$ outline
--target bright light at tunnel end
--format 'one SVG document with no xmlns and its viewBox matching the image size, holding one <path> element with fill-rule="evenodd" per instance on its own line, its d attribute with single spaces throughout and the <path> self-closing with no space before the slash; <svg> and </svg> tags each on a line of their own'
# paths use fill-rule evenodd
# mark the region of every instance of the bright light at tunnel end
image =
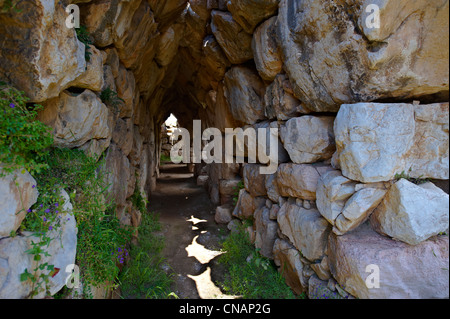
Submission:
<svg viewBox="0 0 450 319">
<path fill-rule="evenodd" d="M 181 136 L 181 140 L 174 145 L 170 152 L 170 158 L 173 163 L 201 163 L 202 161 L 208 164 L 211 163 L 256 163 L 265 164 L 260 167 L 260 174 L 274 174 L 278 166 L 278 128 L 260 128 L 256 129 L 251 127 L 245 129 L 239 128 L 225 128 L 225 132 L 223 135 L 221 130 L 217 128 L 206 128 L 202 133 L 201 126 L 201 120 L 193 120 L 192 153 L 191 152 L 191 139 L 190 132 L 184 128 L 176 128 L 173 133 L 176 140 Z M 206 142 L 202 150 L 202 141 Z"/>
</svg>

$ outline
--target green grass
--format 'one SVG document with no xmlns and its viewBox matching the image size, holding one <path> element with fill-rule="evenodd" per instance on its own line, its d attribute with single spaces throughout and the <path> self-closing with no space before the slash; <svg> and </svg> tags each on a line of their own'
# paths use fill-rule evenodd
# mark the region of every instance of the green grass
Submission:
<svg viewBox="0 0 450 319">
<path fill-rule="evenodd" d="M 106 201 L 105 196 L 108 185 L 106 180 L 105 173 L 100 167 L 105 164 L 103 159 L 99 163 L 93 158 L 86 155 L 83 151 L 72 149 L 64 149 L 52 148 L 45 157 L 45 162 L 49 168 L 42 170 L 39 174 L 35 174 L 38 189 L 40 193 L 38 200 L 22 224 L 21 230 L 40 232 L 42 225 L 48 228 L 48 222 L 42 223 L 42 211 L 58 201 L 53 194 L 58 194 L 59 188 L 64 188 L 70 196 L 78 230 L 76 263 L 80 268 L 80 277 L 85 286 L 84 297 L 90 298 L 90 285 L 98 287 L 107 284 L 111 289 L 115 286 L 120 270 L 119 264 L 123 262 L 121 258 L 126 245 L 131 239 L 133 229 L 120 224 L 116 216 L 114 201 Z"/>
<path fill-rule="evenodd" d="M 164 246 L 164 242 L 163 237 L 155 235 L 155 232 L 160 231 L 161 225 L 158 220 L 158 216 L 152 213 L 146 212 L 142 214 L 142 222 L 138 229 L 139 233 L 137 245 L 132 245 L 129 251 L 130 255 L 130 260 L 123 269 L 119 278 L 122 292 L 122 298 L 127 299 L 163 299 L 175 296 L 171 289 L 173 281 L 172 277 L 165 272 L 161 267 L 165 260 L 162 255 L 162 250 Z"/>
<path fill-rule="evenodd" d="M 171 158 L 169 158 L 171 157 L 164 154 L 161 154 L 160 158 L 160 162 L 163 163 L 168 163 L 172 162 Z M 175 159 L 175 161 L 182 161 L 183 156 L 176 156 Z"/>
<path fill-rule="evenodd" d="M 287 285 L 282 275 L 277 270 L 273 262 L 267 258 L 262 256 L 259 252 L 251 243 L 247 234 L 242 225 L 237 232 L 232 232 L 222 244 L 224 253 L 219 259 L 219 263 L 224 264 L 228 270 L 228 274 L 226 274 L 224 282 L 218 283 L 227 294 L 239 295 L 246 299 L 294 299 L 295 295 Z"/>
</svg>

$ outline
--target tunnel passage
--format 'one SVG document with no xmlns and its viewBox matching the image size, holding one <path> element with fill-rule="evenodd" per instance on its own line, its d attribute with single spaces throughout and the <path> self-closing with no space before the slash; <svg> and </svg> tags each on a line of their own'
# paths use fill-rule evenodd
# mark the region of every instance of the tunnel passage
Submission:
<svg viewBox="0 0 450 319">
<path fill-rule="evenodd" d="M 259 174 L 260 163 L 198 164 L 188 170 L 186 177 L 175 177 L 175 188 L 186 183 L 196 190 L 204 187 L 214 208 L 214 222 L 228 226 L 251 219 L 248 233 L 258 250 L 283 270 L 287 282 L 298 295 L 305 293 L 310 297 L 363 298 L 448 298 L 448 256 L 448 80 L 448 1 L 415 1 L 399 7 L 396 0 L 385 1 L 379 12 L 384 21 L 376 31 L 367 25 L 367 1 L 267 0 L 130 0 L 52 1 L 17 1 L 17 10 L 0 10 L 0 79 L 24 91 L 32 103 L 43 104 L 37 119 L 52 127 L 56 146 L 82 150 L 104 160 L 106 169 L 111 172 L 108 193 L 117 203 L 117 216 L 124 225 L 139 226 L 140 216 L 130 201 L 134 193 L 143 194 L 153 205 L 171 169 L 186 169 L 161 165 L 162 142 L 161 125 L 173 113 L 182 127 L 193 133 L 193 120 L 201 120 L 202 128 L 216 128 L 223 134 L 226 128 L 273 128 L 279 131 L 278 168 L 275 174 Z M 384 264 L 389 266 L 389 285 L 370 290 L 365 284 L 367 264 Z M 66 27 L 67 4 L 79 6 L 82 29 L 76 30 Z M 405 219 L 393 219 L 390 213 L 401 209 Z M 427 218 L 434 220 L 417 228 L 411 226 Z M 417 205 L 402 205 L 414 199 L 418 199 Z M 208 218 L 192 214 L 192 220 Z"/>
</svg>

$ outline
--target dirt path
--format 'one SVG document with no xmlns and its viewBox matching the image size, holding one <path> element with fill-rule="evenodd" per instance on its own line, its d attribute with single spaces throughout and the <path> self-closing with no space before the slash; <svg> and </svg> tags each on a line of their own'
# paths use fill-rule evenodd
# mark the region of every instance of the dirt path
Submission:
<svg viewBox="0 0 450 319">
<path fill-rule="evenodd" d="M 179 298 L 201 299 L 222 298 L 232 298 L 223 294 L 213 283 L 221 278 L 223 272 L 216 258 L 220 253 L 220 239 L 224 237 L 228 231 L 225 226 L 221 226 L 215 223 L 213 212 L 215 208 L 203 187 L 197 186 L 193 174 L 189 173 L 186 165 L 176 164 L 163 164 L 160 169 L 161 173 L 157 183 L 156 191 L 152 194 L 149 206 L 150 210 L 159 213 L 160 221 L 163 226 L 162 233 L 165 237 L 165 247 L 163 253 L 167 261 L 167 271 L 172 271 L 176 277 L 173 290 Z"/>
</svg>

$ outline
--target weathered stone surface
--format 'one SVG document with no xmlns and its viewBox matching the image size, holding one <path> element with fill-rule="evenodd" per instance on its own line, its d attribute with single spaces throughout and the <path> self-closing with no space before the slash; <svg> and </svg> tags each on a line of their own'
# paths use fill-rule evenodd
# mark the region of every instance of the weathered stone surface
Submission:
<svg viewBox="0 0 450 319">
<path fill-rule="evenodd" d="M 278 45 L 276 41 L 276 33 L 275 24 L 277 20 L 277 17 L 272 17 L 260 25 L 255 31 L 253 35 L 252 46 L 254 59 L 258 72 L 263 80 L 272 81 L 274 80 L 276 75 L 282 71 L 282 63 L 280 54 L 278 50 Z"/>
<path fill-rule="evenodd" d="M 270 212 L 269 208 L 265 207 L 261 207 L 255 211 L 254 215 L 255 225 L 255 247 L 259 249 L 260 254 L 268 258 L 273 259 L 273 249 L 274 243 L 277 238 L 277 234 L 278 226 L 277 222 L 270 219 Z"/>
<path fill-rule="evenodd" d="M 343 299 L 341 295 L 336 291 L 332 291 L 328 286 L 328 282 L 320 279 L 315 275 L 313 275 L 309 277 L 308 286 L 308 297 L 311 299 Z"/>
<path fill-rule="evenodd" d="M 267 194 L 267 197 L 273 202 L 278 203 L 278 202 L 280 195 L 278 190 L 278 186 L 276 173 L 274 174 L 266 174 L 265 177 L 265 186 Z"/>
<path fill-rule="evenodd" d="M 20 275 L 27 269 L 30 273 L 37 265 L 33 259 L 33 255 L 25 252 L 33 247 L 32 242 L 36 242 L 40 239 L 36 237 L 30 232 L 25 232 L 20 236 L 4 238 L 0 242 L 0 298 L 5 299 L 12 299 L 27 298 L 30 294 L 32 290 L 32 285 L 30 281 L 20 281 Z M 49 237 L 54 238 L 45 249 L 49 256 L 42 254 L 39 264 L 47 263 L 61 270 L 54 276 L 49 278 L 49 286 L 50 294 L 53 295 L 61 289 L 66 284 L 66 279 L 69 274 L 65 272 L 67 265 L 75 264 L 75 260 L 77 241 L 77 229 L 76 224 L 68 194 L 63 189 L 61 193 L 65 201 L 61 211 L 61 225 L 47 233 Z M 45 297 L 45 291 L 41 291 L 33 298 L 41 298 Z"/>
<path fill-rule="evenodd" d="M 231 128 L 240 127 L 244 125 L 240 120 L 236 120 L 233 116 L 228 102 L 225 96 L 225 89 L 222 80 L 218 85 L 217 91 L 210 91 L 206 102 L 208 106 L 206 110 L 200 109 L 198 113 L 202 114 L 201 112 L 205 111 L 205 117 L 212 120 L 210 127 L 218 128 L 221 132 L 225 132 L 225 128 Z"/>
<path fill-rule="evenodd" d="M 133 138 L 132 147 L 130 151 L 128 156 L 131 164 L 136 167 L 141 166 L 139 165 L 143 162 L 142 159 L 142 155 L 144 147 L 144 140 L 140 133 L 139 132 L 139 128 L 137 125 L 133 125 L 133 129 L 130 128 L 133 134 Z M 127 127 L 127 131 L 128 133 L 128 129 Z M 127 120 L 126 123 L 128 124 Z M 143 165 L 145 165 L 144 162 Z"/>
<path fill-rule="evenodd" d="M 123 207 L 126 201 L 128 189 L 131 182 L 132 177 L 130 164 L 128 159 L 114 143 L 111 143 L 106 154 L 105 163 L 103 169 L 106 174 L 106 178 L 109 185 L 108 192 L 108 196 L 114 199 L 116 204 Z"/>
<path fill-rule="evenodd" d="M 322 175 L 318 180 L 316 194 L 316 204 L 319 211 L 326 220 L 333 225 L 335 220 L 339 214 L 341 214 L 343 208 L 348 198 L 354 194 L 355 190 L 355 182 L 352 181 L 342 176 L 341 172 L 337 170 L 330 170 Z"/>
<path fill-rule="evenodd" d="M 224 205 L 226 206 L 218 206 L 216 209 L 215 215 L 215 219 L 216 223 L 221 224 L 228 224 L 232 219 L 232 209 L 228 206 Z"/>
<path fill-rule="evenodd" d="M 447 230 L 449 226 L 449 195 L 431 183 L 416 185 L 404 179 L 401 179 L 391 187 L 383 200 L 371 216 L 371 223 L 375 229 L 379 232 L 412 245 L 416 245 L 432 236 L 436 235 Z"/>
<path fill-rule="evenodd" d="M 87 29 L 93 40 L 95 45 L 99 47 L 104 47 L 113 44 L 114 36 L 114 22 L 120 10 L 119 1 L 117 0 L 108 0 L 103 2 L 96 1 L 89 4 L 89 6 L 83 7 L 80 16 L 83 20 L 83 24 Z"/>
<path fill-rule="evenodd" d="M 313 163 L 331 158 L 335 150 L 334 135 L 333 129 L 334 121 L 334 117 L 327 116 L 321 117 L 305 115 L 305 116 L 289 119 L 281 129 L 281 139 L 285 148 L 289 154 L 292 161 L 299 164 L 304 163 Z"/>
<path fill-rule="evenodd" d="M 17 170 L 12 173 L 0 178 L 0 238 L 3 237 L 9 236 L 12 231 L 17 231 L 26 215 L 28 210 L 37 200 L 39 194 L 37 188 L 37 184 L 34 178 L 27 172 L 22 173 L 21 171 Z M 0 166 L 0 173 L 1 171 L 1 164 Z"/>
<path fill-rule="evenodd" d="M 449 179 L 449 103 L 434 103 L 436 104 L 418 105 L 414 105 L 415 133 L 413 141 L 413 145 L 406 156 L 409 161 L 405 169 L 411 177 L 427 177 L 439 179 Z"/>
<path fill-rule="evenodd" d="M 136 84 L 133 72 L 129 71 L 122 65 L 120 64 L 119 73 L 116 79 L 117 95 L 120 98 L 124 100 L 124 103 L 121 103 L 119 109 L 119 115 L 121 118 L 128 117 L 132 117 L 133 113 L 135 101 L 135 94 Z"/>
<path fill-rule="evenodd" d="M 67 16 L 63 3 L 45 0 L 34 0 L 18 3 L 16 8 L 0 14 L 0 36 L 2 43 L 0 50 L 0 77 L 9 81 L 12 85 L 21 90 L 34 102 L 40 102 L 58 96 L 60 92 L 68 87 L 70 83 L 85 71 L 86 63 L 84 55 L 86 46 L 77 40 L 75 30 L 66 27 L 65 20 Z"/>
<path fill-rule="evenodd" d="M 296 117 L 302 114 L 309 114 L 311 111 L 303 106 L 299 100 L 295 98 L 292 94 L 290 83 L 285 74 L 278 74 L 270 85 L 267 86 L 264 96 L 265 112 L 265 116 L 270 119 L 287 120 L 293 117 Z"/>
<path fill-rule="evenodd" d="M 363 188 L 351 196 L 347 201 L 342 210 L 342 213 L 335 219 L 333 231 L 337 234 L 341 235 L 354 229 L 367 220 L 372 212 L 379 205 L 388 190 L 373 188 Z"/>
<path fill-rule="evenodd" d="M 160 33 L 157 30 L 157 24 L 154 19 L 154 16 L 147 1 L 131 1 L 127 4 L 121 1 L 122 10 L 120 12 L 120 16 L 115 20 L 127 27 L 122 29 L 114 24 L 115 30 L 114 45 L 116 48 L 121 61 L 126 68 L 135 69 L 143 62 L 144 58 L 148 58 L 147 53 L 152 50 L 151 56 L 155 55 L 154 43 L 153 39 Z M 138 7 L 136 9 L 135 7 L 137 3 Z"/>
<path fill-rule="evenodd" d="M 449 77 L 447 64 L 448 58 L 448 41 L 441 41 L 448 38 L 443 30 L 448 30 L 448 2 L 444 0 L 431 4 L 425 0 L 415 2 L 390 0 L 379 3 L 381 24 L 379 28 L 370 28 L 366 23 L 366 19 L 371 19 L 370 12 L 365 11 L 368 5 L 374 3 L 369 0 L 347 0 L 342 3 L 309 1 L 282 0 L 279 7 L 278 24 L 278 33 L 285 68 L 293 85 L 295 95 L 310 108 L 316 111 L 337 111 L 340 104 L 372 101 L 386 98 L 403 100 L 422 97 L 433 94 L 444 94 L 444 98 L 448 99 Z"/>
<path fill-rule="evenodd" d="M 227 4 L 228 10 L 232 13 L 233 17 L 243 28 L 247 32 L 251 34 L 259 23 L 272 16 L 277 12 L 279 0 L 256 0 L 258 1 L 250 0 L 230 0 Z"/>
<path fill-rule="evenodd" d="M 233 116 L 237 121 L 241 121 L 249 124 L 253 124 L 260 120 L 264 119 L 264 108 L 261 99 L 264 93 L 264 86 L 258 75 L 250 69 L 242 66 L 237 66 L 230 69 L 225 75 L 224 83 L 225 87 L 225 96 L 229 104 L 230 110 Z"/>
<path fill-rule="evenodd" d="M 279 268 L 280 266 L 280 271 L 282 271 L 287 284 L 293 289 L 296 294 L 300 294 L 306 291 L 308 287 L 308 278 L 303 275 L 303 271 L 304 265 L 300 258 L 300 253 L 296 250 L 294 246 L 286 240 L 278 239 L 275 240 L 273 249 L 274 261 Z"/>
<path fill-rule="evenodd" d="M 253 52 L 251 47 L 252 39 L 251 34 L 246 33 L 239 24 L 235 21 L 230 13 L 213 10 L 212 13 L 211 29 L 215 37 L 216 38 L 228 59 L 233 64 L 241 64 L 253 58 Z"/>
<path fill-rule="evenodd" d="M 202 61 L 203 65 L 206 66 L 209 71 L 214 77 L 215 79 L 220 80 L 222 79 L 227 69 L 231 64 L 228 59 L 221 47 L 219 43 L 214 36 L 210 35 L 203 40 L 203 48 L 204 58 Z"/>
<path fill-rule="evenodd" d="M 109 110 L 93 92 L 89 90 L 85 90 L 80 94 L 74 94 L 64 90 L 59 97 L 47 101 L 43 103 L 44 109 L 38 113 L 38 120 L 53 128 L 54 140 L 54 144 L 59 147 L 67 147 L 69 148 L 80 147 L 88 141 L 93 139 L 100 140 L 105 139 L 108 141 L 102 146 L 107 147 L 112 134 L 112 114 Z"/>
<path fill-rule="evenodd" d="M 400 104 L 358 103 L 342 105 L 336 118 L 334 129 L 339 162 L 343 175 L 351 179 L 367 182 L 387 181 L 393 179 L 395 175 L 404 171 L 412 177 L 447 179 L 449 175 L 448 162 L 448 123 L 444 124 L 448 114 L 448 103 L 426 105 Z"/>
<path fill-rule="evenodd" d="M 253 125 L 253 126 L 257 132 L 256 138 L 257 150 L 265 150 L 264 154 L 257 154 L 258 162 L 263 163 L 282 163 L 289 162 L 290 158 L 288 153 L 284 147 L 280 137 L 280 127 L 279 123 L 275 121 L 271 122 L 267 121 L 263 121 Z M 265 130 L 265 140 L 259 136 L 259 131 L 262 131 Z M 278 145 L 275 148 L 275 144 L 272 144 L 272 141 Z"/>
<path fill-rule="evenodd" d="M 306 258 L 311 261 L 314 261 L 323 257 L 331 228 L 327 221 L 320 215 L 319 211 L 314 209 L 308 210 L 294 204 L 286 203 L 280 208 L 277 217 L 278 224 L 282 233 L 287 236 L 294 245 L 302 254 Z"/>
<path fill-rule="evenodd" d="M 321 263 L 312 263 L 309 265 L 313 270 L 316 274 L 319 279 L 324 280 L 329 280 L 331 277 L 331 275 L 328 262 L 328 257 L 326 256 L 324 256 L 320 262 Z"/>
<path fill-rule="evenodd" d="M 241 219 L 248 219 L 253 217 L 255 210 L 265 205 L 265 197 L 257 197 L 255 198 L 250 195 L 245 189 L 241 189 L 239 193 L 238 200 L 236 205 L 233 211 L 232 215 Z"/>
<path fill-rule="evenodd" d="M 292 197 L 309 200 L 316 200 L 316 190 L 318 181 L 321 175 L 332 169 L 331 166 L 320 164 L 310 165 L 312 164 L 303 164 L 285 163 L 279 165 L 277 172 L 278 191 L 281 196 Z"/>
<path fill-rule="evenodd" d="M 406 299 L 449 298 L 449 245 L 448 236 L 439 236 L 414 246 L 384 237 L 373 231 L 366 222 L 353 231 L 341 236 L 331 234 L 329 238 L 328 253 L 330 269 L 335 279 L 351 294 L 362 299 Z M 369 265 L 375 265 L 379 267 L 379 288 L 369 289 L 366 285 L 366 280 L 371 284 L 375 283 L 373 270 L 365 268 Z"/>
</svg>

